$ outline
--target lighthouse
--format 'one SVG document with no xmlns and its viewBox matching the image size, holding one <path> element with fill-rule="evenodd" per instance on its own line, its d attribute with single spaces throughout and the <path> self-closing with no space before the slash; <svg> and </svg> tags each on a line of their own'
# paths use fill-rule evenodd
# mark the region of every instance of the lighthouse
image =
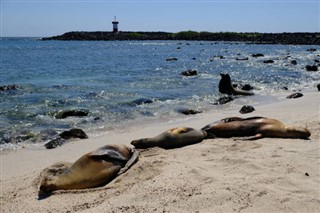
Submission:
<svg viewBox="0 0 320 213">
<path fill-rule="evenodd" d="M 116 33 L 118 32 L 118 26 L 119 22 L 116 20 L 116 16 L 114 16 L 114 21 L 112 22 L 113 26 L 113 32 Z"/>
</svg>

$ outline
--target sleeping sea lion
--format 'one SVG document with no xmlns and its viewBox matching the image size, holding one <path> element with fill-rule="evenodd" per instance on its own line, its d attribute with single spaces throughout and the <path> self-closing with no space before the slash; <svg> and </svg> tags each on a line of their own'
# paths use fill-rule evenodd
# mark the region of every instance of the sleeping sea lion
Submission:
<svg viewBox="0 0 320 213">
<path fill-rule="evenodd" d="M 240 117 L 229 117 L 231 118 L 226 118 L 208 125 L 201 129 L 204 130 L 208 133 L 208 138 L 220 137 L 224 138 L 237 137 L 254 136 L 246 140 L 254 140 L 266 137 L 273 138 L 298 138 L 307 139 L 311 134 L 309 130 L 305 128 L 300 127 L 288 126 L 275 119 L 260 117 L 238 118 Z"/>
<path fill-rule="evenodd" d="M 254 93 L 252 92 L 239 89 L 234 88 L 232 84 L 231 79 L 229 75 L 229 74 L 220 73 L 221 79 L 219 83 L 219 92 L 223 94 L 234 95 L 254 95 Z"/>
<path fill-rule="evenodd" d="M 70 166 L 62 170 L 58 173 L 48 174 L 41 180 L 40 188 L 40 192 L 48 193 L 57 190 L 83 189 L 95 187 L 103 185 L 109 182 L 113 179 L 118 175 L 128 170 L 130 166 L 134 164 L 138 158 L 138 152 L 132 148 L 130 148 L 124 145 L 106 145 L 98 149 L 83 156 Z"/>
<path fill-rule="evenodd" d="M 200 142 L 207 136 L 206 132 L 202 130 L 197 130 L 192 128 L 186 127 L 177 127 L 164 132 L 157 136 L 152 138 L 145 138 L 137 140 L 132 141 L 131 144 L 137 148 L 144 148 L 155 147 L 155 146 L 167 149 L 182 147 Z"/>
</svg>

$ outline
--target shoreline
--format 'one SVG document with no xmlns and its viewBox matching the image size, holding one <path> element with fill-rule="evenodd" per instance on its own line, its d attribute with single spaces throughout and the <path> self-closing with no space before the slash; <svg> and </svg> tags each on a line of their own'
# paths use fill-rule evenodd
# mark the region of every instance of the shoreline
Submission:
<svg viewBox="0 0 320 213">
<path fill-rule="evenodd" d="M 320 152 L 319 91 L 302 91 L 303 97 L 296 99 L 286 99 L 284 94 L 280 94 L 282 100 L 257 106 L 255 111 L 249 114 L 241 115 L 236 109 L 230 108 L 223 111 L 204 113 L 189 117 L 183 121 L 179 120 L 162 123 L 141 124 L 111 132 L 101 137 L 70 142 L 53 150 L 39 149 L 21 149 L 0 155 L 1 167 L 1 212 L 19 211 L 28 212 L 45 212 L 49 211 L 62 212 L 89 212 L 96 211 L 113 212 L 146 212 L 155 211 L 176 212 L 184 209 L 188 212 L 229 211 L 249 212 L 258 211 L 279 211 L 316 212 L 320 207 L 320 194 L 318 190 L 320 175 Z M 209 123 L 229 116 L 239 116 L 244 117 L 261 116 L 275 118 L 288 125 L 307 126 L 311 132 L 310 140 L 267 138 L 255 141 L 237 141 L 221 138 L 205 140 L 201 143 L 171 150 L 156 148 L 141 151 L 139 160 L 128 172 L 120 176 L 105 186 L 88 190 L 60 191 L 45 199 L 38 199 L 39 175 L 43 169 L 59 161 L 73 162 L 82 155 L 104 145 L 116 143 L 129 144 L 132 140 L 145 137 L 154 136 L 170 128 L 178 126 L 189 126 L 195 128 L 200 128 Z"/>
<path fill-rule="evenodd" d="M 60 40 L 71 41 L 76 40 L 85 41 L 83 40 L 92 41 L 97 41 L 101 40 L 108 41 L 115 41 L 138 40 L 170 40 L 177 41 L 181 40 L 190 41 L 204 41 L 227 42 L 247 42 L 255 44 L 273 44 L 296 45 L 320 45 L 320 33 L 316 32 L 312 33 L 301 32 L 291 33 L 247 33 L 225 32 L 207 32 L 185 31 L 180 32 L 176 33 L 166 32 L 150 32 L 120 31 L 116 33 L 105 31 L 97 31 L 93 32 L 87 31 L 73 31 L 71 32 L 67 32 L 61 35 L 49 37 L 45 37 L 40 40 L 44 41 L 49 40 Z"/>
<path fill-rule="evenodd" d="M 287 96 L 301 90 L 306 93 L 314 91 L 314 85 L 313 88 L 306 88 L 294 90 L 284 90 L 278 91 L 277 95 L 274 93 L 268 95 L 265 93 L 260 94 L 258 93 L 253 96 L 238 96 L 232 101 L 225 104 L 219 104 L 215 105 L 216 102 L 210 102 L 212 103 L 201 108 L 189 108 L 201 111 L 200 113 L 187 115 L 178 112 L 172 116 L 167 115 L 158 117 L 155 114 L 154 117 L 146 117 L 131 119 L 123 121 L 119 121 L 111 126 L 106 124 L 109 122 L 101 123 L 101 127 L 88 129 L 82 128 L 87 135 L 89 136 L 89 140 L 93 139 L 94 140 L 108 135 L 119 131 L 116 129 L 122 129 L 131 130 L 130 126 L 134 125 L 138 123 L 139 127 L 147 126 L 156 122 L 161 124 L 176 123 L 182 123 L 183 121 L 196 118 L 210 114 L 225 113 L 223 112 L 233 110 L 240 116 L 250 116 L 250 114 L 240 114 L 238 113 L 242 106 L 247 105 L 251 105 L 255 107 L 261 106 L 275 102 L 285 101 Z M 48 138 L 46 141 L 42 140 L 43 141 L 37 142 L 24 141 L 17 143 L 5 143 L 0 145 L 0 153 L 5 154 L 23 149 L 43 150 L 45 142 L 52 140 Z M 71 138 L 61 145 L 63 146 L 67 143 L 82 140 L 75 138 Z"/>
<path fill-rule="evenodd" d="M 202 114 L 204 118 L 206 114 L 210 114 L 223 112 L 227 110 L 237 110 L 239 111 L 242 106 L 247 105 L 259 106 L 264 105 L 269 103 L 281 101 L 282 99 L 278 97 L 273 94 L 268 95 L 264 94 L 257 94 L 253 96 L 239 96 L 232 101 L 228 103 L 215 105 L 212 103 L 210 107 L 198 108 L 201 112 L 194 115 L 184 115 L 181 113 L 176 114 L 174 117 L 169 116 L 161 117 L 156 117 L 144 118 L 141 120 L 129 120 L 114 124 L 113 126 L 105 126 L 102 128 L 91 129 L 90 131 L 85 130 L 90 139 L 94 140 L 108 135 L 113 133 L 118 132 L 117 129 L 122 128 L 126 129 L 131 130 L 130 126 L 138 123 L 140 127 L 147 126 L 156 122 L 162 124 L 177 123 L 177 124 L 187 120 L 197 118 L 202 116 Z M 4 154 L 23 149 L 31 149 L 40 150 L 45 149 L 44 147 L 45 141 L 35 143 L 29 142 L 21 142 L 16 144 L 10 143 L 0 145 L 0 151 Z M 285 97 L 286 96 L 293 93 L 292 91 L 287 91 L 283 90 L 280 94 Z M 70 142 L 78 141 L 81 139 L 74 138 L 61 145 L 63 146 Z M 307 92 L 313 90 L 310 88 L 305 91 Z M 241 116 L 246 116 L 246 114 L 243 115 L 238 113 Z"/>
</svg>

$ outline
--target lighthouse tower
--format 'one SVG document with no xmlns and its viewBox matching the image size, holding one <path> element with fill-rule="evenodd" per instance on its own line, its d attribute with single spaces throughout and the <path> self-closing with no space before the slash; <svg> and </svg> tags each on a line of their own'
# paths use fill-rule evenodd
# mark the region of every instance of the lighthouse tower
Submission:
<svg viewBox="0 0 320 213">
<path fill-rule="evenodd" d="M 118 32 L 118 26 L 119 22 L 116 20 L 116 16 L 114 16 L 114 21 L 112 22 L 113 26 L 113 32 L 116 33 Z"/>
</svg>

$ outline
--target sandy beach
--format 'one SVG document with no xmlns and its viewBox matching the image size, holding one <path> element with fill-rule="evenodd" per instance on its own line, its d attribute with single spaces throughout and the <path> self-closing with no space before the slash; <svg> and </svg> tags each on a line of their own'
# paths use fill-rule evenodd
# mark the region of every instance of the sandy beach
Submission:
<svg viewBox="0 0 320 213">
<path fill-rule="evenodd" d="M 296 99 L 285 99 L 290 93 L 279 94 L 279 102 L 255 106 L 256 110 L 250 114 L 240 115 L 238 107 L 233 107 L 231 103 L 222 111 L 199 114 L 175 121 L 159 123 L 140 124 L 111 132 L 101 137 L 70 142 L 53 150 L 47 150 L 43 148 L 28 148 L 1 153 L 1 212 L 320 212 L 320 116 L 319 91 L 302 91 L 303 97 Z M 245 141 L 230 139 L 215 139 L 205 140 L 200 143 L 176 149 L 166 150 L 159 148 L 151 148 L 140 152 L 139 160 L 133 167 L 104 187 L 83 190 L 63 191 L 56 191 L 51 196 L 44 199 L 39 199 L 38 194 L 40 175 L 45 168 L 57 162 L 65 161 L 73 162 L 82 155 L 106 144 L 125 144 L 129 145 L 132 140 L 141 138 L 154 136 L 170 128 L 178 126 L 187 126 L 195 128 L 200 128 L 214 121 L 231 116 L 245 117 L 258 116 L 274 118 L 279 120 L 286 124 L 307 127 L 311 132 L 310 140 L 267 138 L 254 141 Z"/>
</svg>

